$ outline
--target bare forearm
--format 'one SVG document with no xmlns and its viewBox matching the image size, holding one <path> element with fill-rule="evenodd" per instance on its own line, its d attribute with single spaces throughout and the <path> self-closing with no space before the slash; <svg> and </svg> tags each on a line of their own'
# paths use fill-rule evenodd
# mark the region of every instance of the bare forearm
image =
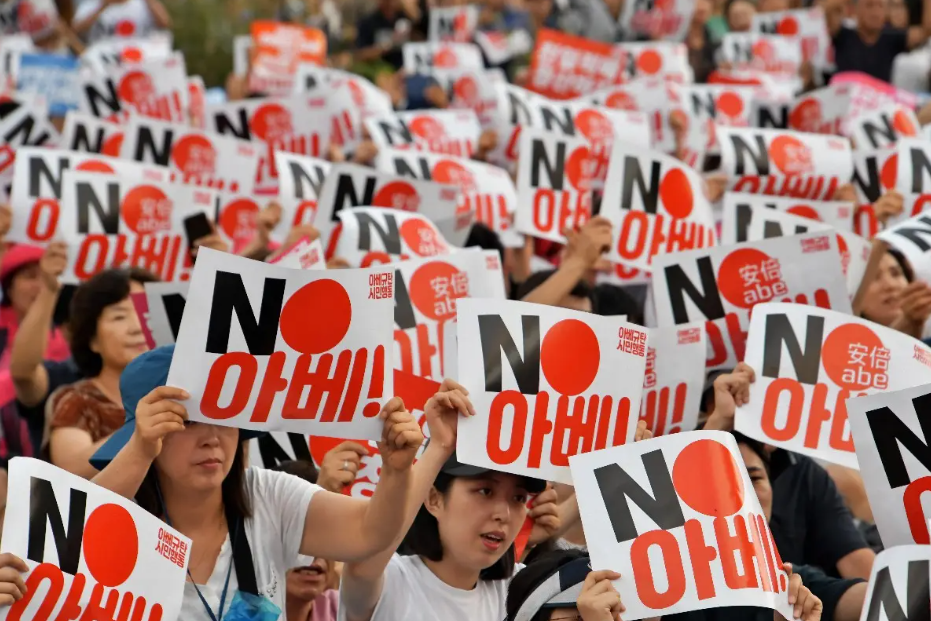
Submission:
<svg viewBox="0 0 931 621">
<path fill-rule="evenodd" d="M 834 612 L 833 620 L 825 620 L 828 621 L 857 621 L 860 617 L 867 591 L 867 583 L 859 583 L 850 587 L 839 599 Z"/>
<path fill-rule="evenodd" d="M 89 460 L 98 449 L 106 442 L 107 437 L 94 443 L 77 448 L 70 446 L 60 446 L 58 451 L 55 450 L 56 443 L 52 444 L 51 452 L 53 464 L 71 473 L 89 480 L 92 480 L 98 473 L 97 469 L 90 465 Z"/>
<path fill-rule="evenodd" d="M 78 35 L 83 35 L 95 24 L 107 7 L 107 6 L 101 3 L 101 6 L 86 18 L 74 21 L 72 27 L 73 32 Z"/>
<path fill-rule="evenodd" d="M 41 366 L 48 341 L 48 336 L 54 313 L 55 306 L 57 302 L 58 293 L 43 287 L 21 322 L 11 349 L 10 368 L 11 374 L 14 380 L 27 380 L 33 377 L 37 368 Z"/>
<path fill-rule="evenodd" d="M 522 301 L 548 305 L 556 305 L 575 288 L 584 275 L 587 267 L 584 263 L 570 258 L 564 261 L 557 271 L 542 284 L 524 297 Z"/>
<path fill-rule="evenodd" d="M 170 28 L 171 24 L 170 16 L 165 6 L 158 0 L 147 0 L 147 4 L 158 28 L 166 29 Z"/>
<path fill-rule="evenodd" d="M 129 499 L 134 499 L 153 462 L 139 449 L 135 434 L 127 444 L 114 458 L 109 465 L 92 478 L 92 482 L 102 487 Z"/>
</svg>

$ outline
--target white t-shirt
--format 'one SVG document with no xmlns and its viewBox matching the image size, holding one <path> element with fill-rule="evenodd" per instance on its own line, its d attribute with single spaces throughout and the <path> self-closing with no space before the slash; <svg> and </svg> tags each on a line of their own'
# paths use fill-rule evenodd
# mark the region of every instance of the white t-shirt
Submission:
<svg viewBox="0 0 931 621">
<path fill-rule="evenodd" d="M 506 616 L 505 602 L 509 580 L 479 581 L 473 590 L 462 590 L 446 584 L 430 571 L 418 556 L 402 556 L 395 554 L 391 559 L 385 571 L 382 593 L 370 621 L 502 621 Z M 341 607 L 339 613 L 339 621 L 346 621 L 345 609 Z M 523 565 L 517 565 L 515 571 L 521 569 Z"/>
<path fill-rule="evenodd" d="M 112 5 L 106 9 L 102 13 L 85 36 L 88 42 L 92 42 L 109 37 L 144 37 L 151 33 L 155 27 L 154 20 L 145 0 L 127 0 L 122 3 Z M 80 21 L 94 14 L 99 8 L 102 0 L 85 0 L 76 8 L 74 21 Z"/>
<path fill-rule="evenodd" d="M 245 487 L 253 515 L 244 520 L 244 530 L 247 534 L 251 550 L 259 595 L 266 597 L 285 612 L 286 571 L 299 565 L 297 558 L 302 537 L 307 509 L 313 495 L 321 488 L 293 475 L 252 467 L 245 472 Z M 226 537 L 207 585 L 197 586 L 216 616 L 227 573 L 232 559 L 230 536 Z M 211 621 L 193 585 L 187 581 L 184 592 L 180 618 L 186 621 Z M 232 570 L 223 614 L 225 618 L 238 587 L 235 566 Z"/>
</svg>

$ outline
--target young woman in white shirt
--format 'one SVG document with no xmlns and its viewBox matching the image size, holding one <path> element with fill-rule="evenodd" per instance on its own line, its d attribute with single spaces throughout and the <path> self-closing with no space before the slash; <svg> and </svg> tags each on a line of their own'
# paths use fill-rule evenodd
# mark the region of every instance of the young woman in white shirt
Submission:
<svg viewBox="0 0 931 621">
<path fill-rule="evenodd" d="M 78 5 L 71 25 L 74 32 L 89 43 L 112 37 L 125 37 L 145 38 L 155 30 L 169 30 L 171 26 L 170 15 L 161 0 L 85 0 Z"/>
<path fill-rule="evenodd" d="M 365 560 L 345 564 L 341 579 L 340 621 L 500 621 L 504 618 L 507 584 L 517 568 L 513 544 L 528 514 L 527 501 L 545 489 L 544 481 L 459 464 L 454 455 L 458 416 L 474 413 L 466 390 L 448 378 L 424 407 L 431 440 L 413 470 L 415 483 L 405 511 L 410 530 L 384 551 Z M 547 490 L 529 514 L 536 520 L 530 543 L 552 536 L 560 527 L 553 490 Z"/>
<path fill-rule="evenodd" d="M 405 525 L 403 513 L 395 508 L 409 503 L 413 480 L 411 464 L 424 438 L 417 423 L 398 398 L 391 399 L 380 414 L 385 423 L 380 449 L 382 464 L 380 480 L 371 499 L 358 499 L 326 491 L 291 474 L 244 466 L 243 440 L 256 434 L 234 428 L 187 422 L 187 409 L 179 402 L 189 396 L 181 389 L 165 386 L 173 345 L 142 354 L 126 367 L 120 381 L 127 421 L 91 460 L 104 468 L 92 481 L 136 502 L 193 540 L 180 618 L 186 621 L 221 621 L 224 616 L 275 621 L 285 609 L 286 571 L 297 564 L 297 554 L 343 561 L 360 561 L 390 546 Z M 20 573 L 26 569 L 20 559 L 5 554 L 0 557 L 0 607 L 26 596 Z M 247 607 L 260 606 L 267 614 L 257 616 Z"/>
</svg>

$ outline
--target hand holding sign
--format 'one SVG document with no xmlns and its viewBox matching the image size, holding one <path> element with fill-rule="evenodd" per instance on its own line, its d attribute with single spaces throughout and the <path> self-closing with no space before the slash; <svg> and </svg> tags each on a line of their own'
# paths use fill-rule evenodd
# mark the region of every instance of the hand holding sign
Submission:
<svg viewBox="0 0 931 621">
<path fill-rule="evenodd" d="M 59 240 L 48 245 L 39 262 L 40 274 L 44 285 L 50 292 L 58 292 L 61 286 L 60 277 L 67 265 L 67 245 Z"/>
<path fill-rule="evenodd" d="M 873 205 L 873 212 L 878 222 L 885 224 L 891 218 L 902 214 L 904 207 L 904 198 L 902 194 L 894 190 L 890 190 L 882 195 Z"/>
<path fill-rule="evenodd" d="M 750 384 L 755 381 L 755 372 L 747 363 L 740 362 L 733 372 L 720 375 L 713 381 L 714 397 L 714 409 L 703 429 L 714 430 L 731 431 L 734 427 L 734 419 L 736 408 L 749 402 L 750 396 Z"/>
<path fill-rule="evenodd" d="M 187 415 L 185 406 L 177 402 L 190 398 L 189 394 L 182 389 L 169 386 L 161 386 L 156 388 L 140 400 L 136 408 L 136 426 L 133 437 L 145 456 L 153 460 L 161 453 L 163 438 L 170 433 L 183 430 Z"/>
<path fill-rule="evenodd" d="M 380 416 L 385 422 L 382 438 L 378 445 L 382 459 L 383 469 L 387 468 L 399 471 L 408 470 L 414 462 L 417 452 L 424 440 L 423 434 L 417 421 L 406 409 L 401 398 L 393 397 L 383 408 Z"/>
<path fill-rule="evenodd" d="M 591 571 L 586 577 L 576 604 L 581 618 L 585 621 L 615 621 L 620 619 L 620 614 L 626 610 L 622 602 L 621 597 L 613 586 L 612 581 L 622 578 L 619 573 L 609 570 Z"/>
<path fill-rule="evenodd" d="M 474 416 L 474 409 L 468 398 L 469 391 L 453 380 L 445 379 L 440 387 L 440 391 L 428 400 L 424 410 L 430 434 L 431 444 L 442 448 L 451 454 L 456 445 L 459 415 L 466 416 Z"/>
<path fill-rule="evenodd" d="M 821 600 L 813 594 L 808 587 L 804 586 L 799 575 L 793 573 L 791 563 L 784 563 L 783 567 L 789 576 L 788 597 L 789 604 L 793 606 L 793 618 L 805 621 L 820 621 L 823 608 Z M 783 617 L 778 611 L 774 611 L 774 621 L 782 621 Z"/>
<path fill-rule="evenodd" d="M 566 229 L 562 231 L 568 242 L 565 259 L 575 259 L 583 262 L 587 268 L 593 268 L 603 254 L 611 248 L 612 242 L 611 222 L 606 218 L 599 216 L 592 219 L 578 230 Z"/>
<path fill-rule="evenodd" d="M 533 522 L 533 528 L 527 542 L 532 546 L 542 543 L 554 537 L 562 525 L 562 521 L 558 511 L 558 495 L 549 482 L 546 489 L 532 500 L 532 505 L 528 512 L 528 516 Z"/>
<path fill-rule="evenodd" d="M 29 568 L 23 560 L 12 554 L 6 553 L 0 555 L 0 607 L 4 606 L 8 606 L 21 599 L 26 594 L 26 589 L 22 574 L 29 571 Z"/>
<path fill-rule="evenodd" d="M 337 493 L 341 493 L 344 487 L 350 485 L 354 482 L 361 465 L 361 458 L 369 453 L 368 449 L 356 442 L 346 441 L 339 444 L 326 453 L 320 468 L 317 484 L 325 489 Z"/>
</svg>

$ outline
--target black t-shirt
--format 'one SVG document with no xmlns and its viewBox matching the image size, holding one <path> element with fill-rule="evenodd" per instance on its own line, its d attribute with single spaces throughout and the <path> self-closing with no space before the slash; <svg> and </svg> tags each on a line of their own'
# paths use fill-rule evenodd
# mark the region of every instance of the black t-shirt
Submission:
<svg viewBox="0 0 931 621">
<path fill-rule="evenodd" d="M 773 507 L 770 525 L 782 561 L 821 568 L 830 576 L 839 576 L 836 565 L 839 560 L 854 551 L 868 547 L 829 474 L 810 458 L 778 449 L 772 456 L 771 473 L 773 493 Z"/>
<path fill-rule="evenodd" d="M 43 363 L 48 375 L 49 384 L 46 396 L 40 403 L 34 406 L 27 406 L 16 400 L 16 408 L 20 418 L 26 421 L 30 438 L 34 451 L 38 452 L 39 447 L 41 446 L 45 423 L 45 408 L 48 395 L 52 394 L 59 387 L 77 382 L 84 378 L 71 358 L 61 362 L 47 361 Z"/>
<path fill-rule="evenodd" d="M 398 12 L 392 18 L 387 18 L 380 10 L 376 10 L 359 21 L 357 28 L 356 49 L 364 49 L 379 44 L 390 42 L 394 37 L 396 26 L 400 21 L 409 21 L 402 13 Z M 396 69 L 400 69 L 403 64 L 403 58 L 400 46 L 395 46 L 381 57 L 384 61 L 390 64 Z"/>
<path fill-rule="evenodd" d="M 864 581 L 859 579 L 842 579 L 829 577 L 818 569 L 801 565 L 793 566 L 793 571 L 801 576 L 803 585 L 807 586 L 815 596 L 821 600 L 823 605 L 822 619 L 829 621 L 834 620 L 834 612 L 841 596 L 853 585 Z M 663 615 L 663 621 L 772 621 L 774 617 L 773 610 L 766 608 L 742 606 L 714 608 L 671 615 Z"/>
<path fill-rule="evenodd" d="M 838 72 L 849 71 L 860 71 L 887 82 L 891 81 L 891 72 L 894 58 L 899 54 L 907 51 L 907 33 L 904 29 L 885 28 L 876 42 L 872 45 L 865 44 L 855 29 L 843 27 L 833 39 L 835 54 L 835 62 Z"/>
</svg>

